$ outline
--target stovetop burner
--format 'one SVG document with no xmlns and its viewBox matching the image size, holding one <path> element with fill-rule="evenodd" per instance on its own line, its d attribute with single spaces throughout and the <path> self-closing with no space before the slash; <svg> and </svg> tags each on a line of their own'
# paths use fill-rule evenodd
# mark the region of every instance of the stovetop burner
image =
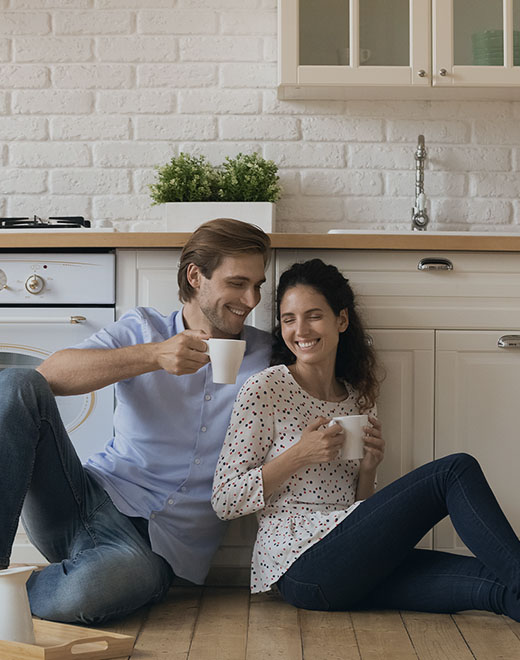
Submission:
<svg viewBox="0 0 520 660">
<path fill-rule="evenodd" d="M 91 225 L 90 221 L 81 216 L 50 217 L 45 220 L 35 215 L 31 218 L 27 217 L 18 217 L 0 218 L 0 229 L 51 229 L 78 228 L 82 227 L 89 228 Z"/>
</svg>

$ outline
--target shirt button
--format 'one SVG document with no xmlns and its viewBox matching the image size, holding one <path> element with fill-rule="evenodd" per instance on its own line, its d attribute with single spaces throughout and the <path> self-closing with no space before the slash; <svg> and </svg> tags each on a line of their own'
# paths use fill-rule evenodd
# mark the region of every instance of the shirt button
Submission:
<svg viewBox="0 0 520 660">
<path fill-rule="evenodd" d="M 150 517 L 151 519 L 155 519 L 156 515 L 155 513 L 152 513 Z"/>
<path fill-rule="evenodd" d="M 184 485 L 182 488 L 181 486 L 181 491 L 184 492 L 186 492 L 187 489 Z"/>
<path fill-rule="evenodd" d="M 205 396 L 205 400 L 207 401 L 211 400 L 212 396 L 211 398 L 211 395 L 207 394 Z"/>
<path fill-rule="evenodd" d="M 194 461 L 197 465 L 201 463 L 199 462 L 201 462 L 199 458 L 196 458 Z"/>
<path fill-rule="evenodd" d="M 202 426 L 201 429 L 202 432 L 206 432 L 207 431 L 207 427 L 206 426 Z"/>
<path fill-rule="evenodd" d="M 174 501 L 173 499 L 169 499 L 168 502 L 169 505 L 171 505 L 175 502 Z"/>
</svg>

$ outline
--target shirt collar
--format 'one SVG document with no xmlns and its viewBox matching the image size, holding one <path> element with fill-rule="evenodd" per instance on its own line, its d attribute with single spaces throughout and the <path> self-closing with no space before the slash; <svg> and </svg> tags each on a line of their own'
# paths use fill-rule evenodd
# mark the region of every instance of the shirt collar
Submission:
<svg viewBox="0 0 520 660">
<path fill-rule="evenodd" d="M 182 306 L 176 316 L 175 321 L 175 330 L 176 334 L 178 334 L 182 332 L 186 329 L 184 323 L 183 316 L 183 312 L 184 306 Z"/>
</svg>

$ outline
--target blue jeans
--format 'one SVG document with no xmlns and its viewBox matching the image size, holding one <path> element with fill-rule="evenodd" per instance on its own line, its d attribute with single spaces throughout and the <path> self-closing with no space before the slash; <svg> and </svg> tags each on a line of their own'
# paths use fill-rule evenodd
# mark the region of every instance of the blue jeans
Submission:
<svg viewBox="0 0 520 660">
<path fill-rule="evenodd" d="M 128 517 L 118 511 L 107 494 L 91 473 L 83 468 L 63 425 L 54 397 L 45 379 L 38 372 L 20 369 L 5 369 L 0 374 L 0 568 L 8 564 L 20 514 L 30 540 L 51 563 L 30 577 L 27 586 L 32 612 L 38 617 L 64 622 L 94 624 L 125 615 L 146 604 L 160 600 L 166 595 L 174 576 L 169 564 L 151 550 L 146 521 Z"/>
<path fill-rule="evenodd" d="M 399 609 L 449 613 L 470 609 L 488 610 L 520 620 L 520 543 L 500 508 L 477 461 L 467 454 L 455 454 L 431 462 L 402 477 L 363 502 L 333 530 L 298 558 L 277 583 L 284 600 L 298 607 L 319 610 L 377 609 Z M 459 535 L 476 557 L 413 548 L 436 523 L 449 515 Z"/>
</svg>

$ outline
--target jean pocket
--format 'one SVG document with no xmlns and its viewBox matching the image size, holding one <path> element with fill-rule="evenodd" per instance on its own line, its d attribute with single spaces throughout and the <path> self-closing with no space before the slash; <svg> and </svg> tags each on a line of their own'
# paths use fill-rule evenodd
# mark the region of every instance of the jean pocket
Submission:
<svg viewBox="0 0 520 660">
<path fill-rule="evenodd" d="M 305 609 L 326 611 L 330 610 L 330 606 L 319 584 L 303 582 L 294 579 L 286 574 L 278 581 L 277 585 L 284 600 L 296 607 Z"/>
</svg>

